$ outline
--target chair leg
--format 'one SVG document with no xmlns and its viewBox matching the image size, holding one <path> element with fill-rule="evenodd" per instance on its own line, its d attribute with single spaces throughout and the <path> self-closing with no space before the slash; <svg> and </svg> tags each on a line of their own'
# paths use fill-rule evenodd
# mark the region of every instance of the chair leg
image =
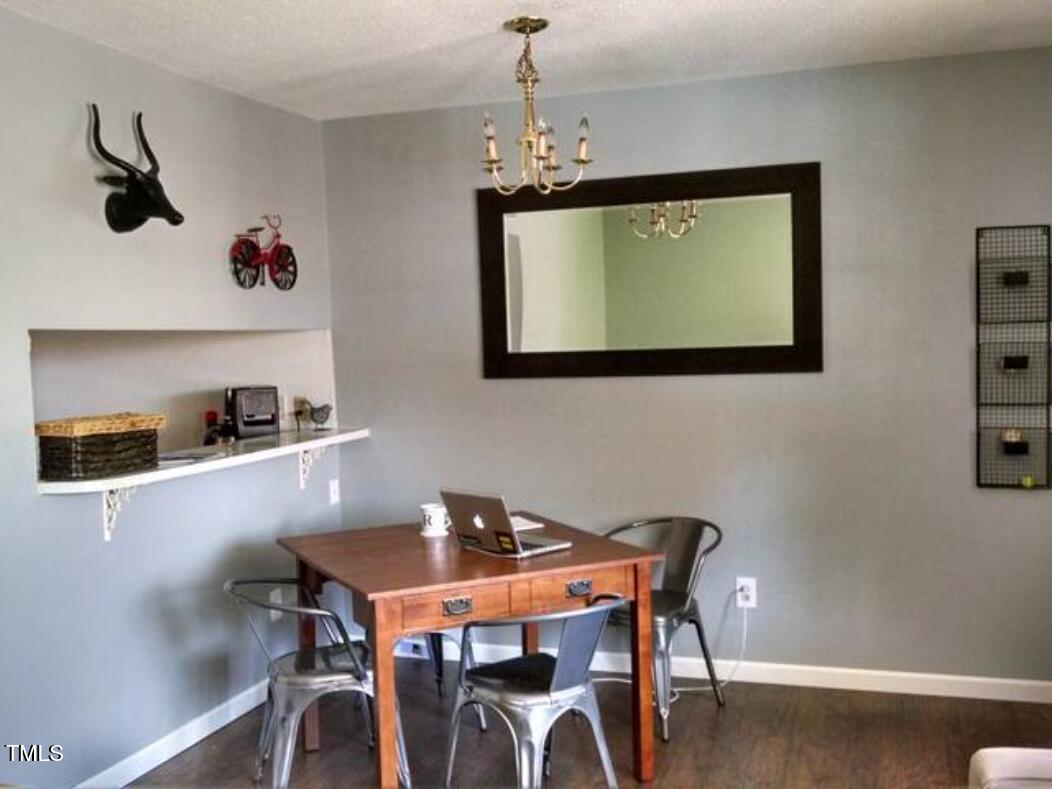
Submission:
<svg viewBox="0 0 1052 789">
<path fill-rule="evenodd" d="M 477 665 L 473 652 L 473 647 L 469 641 L 461 646 L 465 651 L 465 658 L 467 669 L 475 668 Z M 480 731 L 487 731 L 487 723 L 484 709 L 481 704 L 474 704 L 475 710 L 478 720 Z"/>
<path fill-rule="evenodd" d="M 272 689 L 269 687 L 257 749 L 257 753 L 253 779 L 254 784 L 262 781 L 265 763 L 270 755 L 273 737 L 273 730 L 275 718 L 273 694 Z"/>
<path fill-rule="evenodd" d="M 395 720 L 397 751 L 396 755 L 397 759 L 398 773 L 401 784 L 406 789 L 411 789 L 411 777 L 408 759 L 408 755 L 399 708 L 396 700 Z"/>
<path fill-rule="evenodd" d="M 444 691 L 444 659 L 443 638 L 441 633 L 435 632 L 427 634 L 427 640 L 429 656 L 433 667 L 434 677 L 437 687 L 438 695 L 441 697 Z"/>
<path fill-rule="evenodd" d="M 366 693 L 355 693 L 355 705 L 359 711 L 367 734 L 369 749 L 375 748 L 375 736 L 373 726 L 373 717 L 372 698 Z"/>
<path fill-rule="evenodd" d="M 549 778 L 551 774 L 551 756 L 553 736 L 554 726 L 548 733 L 545 739 L 543 758 L 543 774 L 545 778 Z"/>
<path fill-rule="evenodd" d="M 518 784 L 520 789 L 540 789 L 543 781 L 544 743 L 549 730 L 536 731 L 527 720 L 517 721 L 517 742 Z"/>
<path fill-rule="evenodd" d="M 289 783 L 299 725 L 302 714 L 313 699 L 309 699 L 304 703 L 292 700 L 284 690 L 278 688 L 275 692 L 275 704 L 273 714 L 276 719 L 274 749 L 272 769 L 272 789 L 286 789 Z"/>
<path fill-rule="evenodd" d="M 671 657 L 669 649 L 669 635 L 663 627 L 658 626 L 654 628 L 653 651 L 655 686 L 655 693 L 657 700 L 662 741 L 669 742 L 669 719 L 671 700 Z"/>
<path fill-rule="evenodd" d="M 700 615 L 690 619 L 696 630 L 706 665 L 711 684 L 715 695 L 718 706 L 725 706 L 725 701 L 724 696 L 716 674 L 714 666 L 705 636 L 703 627 Z"/>
<path fill-rule="evenodd" d="M 446 775 L 445 784 L 446 789 L 452 786 L 453 771 L 456 748 L 458 739 L 460 718 L 464 705 L 462 692 L 458 691 L 457 698 L 451 720 L 449 737 L 448 741 Z"/>
<path fill-rule="evenodd" d="M 588 692 L 578 707 L 584 714 L 591 726 L 607 784 L 610 789 L 617 789 L 617 781 L 601 721 L 599 710 L 595 694 L 594 687 L 590 687 Z"/>
</svg>

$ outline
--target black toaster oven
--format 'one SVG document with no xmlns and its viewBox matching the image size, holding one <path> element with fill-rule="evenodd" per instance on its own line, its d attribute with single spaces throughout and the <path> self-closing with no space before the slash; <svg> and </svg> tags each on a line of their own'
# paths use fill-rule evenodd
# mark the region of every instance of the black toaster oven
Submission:
<svg viewBox="0 0 1052 789">
<path fill-rule="evenodd" d="M 278 389 L 274 386 L 246 386 L 226 389 L 226 415 L 236 438 L 242 438 L 279 433 L 279 410 Z"/>
</svg>

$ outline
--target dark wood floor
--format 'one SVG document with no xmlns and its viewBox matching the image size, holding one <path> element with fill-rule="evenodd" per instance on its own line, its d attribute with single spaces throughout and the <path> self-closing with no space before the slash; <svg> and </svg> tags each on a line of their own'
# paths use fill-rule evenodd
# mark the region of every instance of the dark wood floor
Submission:
<svg viewBox="0 0 1052 789">
<path fill-rule="evenodd" d="M 1052 746 L 1052 706 L 742 684 L 727 687 L 727 708 L 718 710 L 710 694 L 687 694 L 672 707 L 672 743 L 656 745 L 657 785 L 670 787 L 920 787 L 966 785 L 968 758 L 978 747 L 998 745 Z M 262 708 L 245 716 L 141 778 L 139 785 L 200 786 L 249 785 Z M 399 661 L 398 685 L 415 786 L 438 787 L 442 781 L 453 667 L 447 671 L 447 697 L 439 699 L 426 661 Z M 370 786 L 374 776 L 372 756 L 349 697 L 331 696 L 322 701 L 323 749 L 313 754 L 297 753 L 292 779 L 293 787 Z M 488 733 L 479 732 L 473 716 L 465 716 L 454 782 L 459 787 L 501 787 L 515 784 L 514 761 L 510 734 L 494 719 Z M 603 786 L 602 775 L 586 723 L 568 716 L 557 724 L 550 787 Z M 605 730 L 622 787 L 636 785 L 631 776 L 631 730 L 628 686 L 604 683 L 599 690 Z"/>
</svg>

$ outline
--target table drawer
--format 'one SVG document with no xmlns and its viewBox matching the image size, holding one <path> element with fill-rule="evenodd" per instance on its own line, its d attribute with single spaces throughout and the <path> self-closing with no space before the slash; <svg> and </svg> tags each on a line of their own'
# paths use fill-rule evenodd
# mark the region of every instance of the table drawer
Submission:
<svg viewBox="0 0 1052 789">
<path fill-rule="evenodd" d="M 406 631 L 433 628 L 450 627 L 464 621 L 510 616 L 510 596 L 509 587 L 506 583 L 403 597 L 403 626 Z"/>
<path fill-rule="evenodd" d="M 553 575 L 533 580 L 531 584 L 531 603 L 534 610 L 547 610 L 571 608 L 586 605 L 590 598 L 600 594 L 618 594 L 628 596 L 628 586 L 626 582 L 626 571 L 624 567 L 615 567 L 588 571 L 578 571 L 572 574 Z"/>
</svg>

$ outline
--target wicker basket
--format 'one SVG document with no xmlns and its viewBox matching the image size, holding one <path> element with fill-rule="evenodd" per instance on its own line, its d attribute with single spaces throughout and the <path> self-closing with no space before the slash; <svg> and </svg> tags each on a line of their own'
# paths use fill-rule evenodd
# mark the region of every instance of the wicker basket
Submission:
<svg viewBox="0 0 1052 789">
<path fill-rule="evenodd" d="M 107 415 L 89 416 L 47 421 L 35 424 L 39 447 L 39 478 L 48 481 L 61 481 L 95 479 L 157 468 L 157 430 L 166 426 L 166 416 L 162 414 L 119 413 Z"/>
</svg>

